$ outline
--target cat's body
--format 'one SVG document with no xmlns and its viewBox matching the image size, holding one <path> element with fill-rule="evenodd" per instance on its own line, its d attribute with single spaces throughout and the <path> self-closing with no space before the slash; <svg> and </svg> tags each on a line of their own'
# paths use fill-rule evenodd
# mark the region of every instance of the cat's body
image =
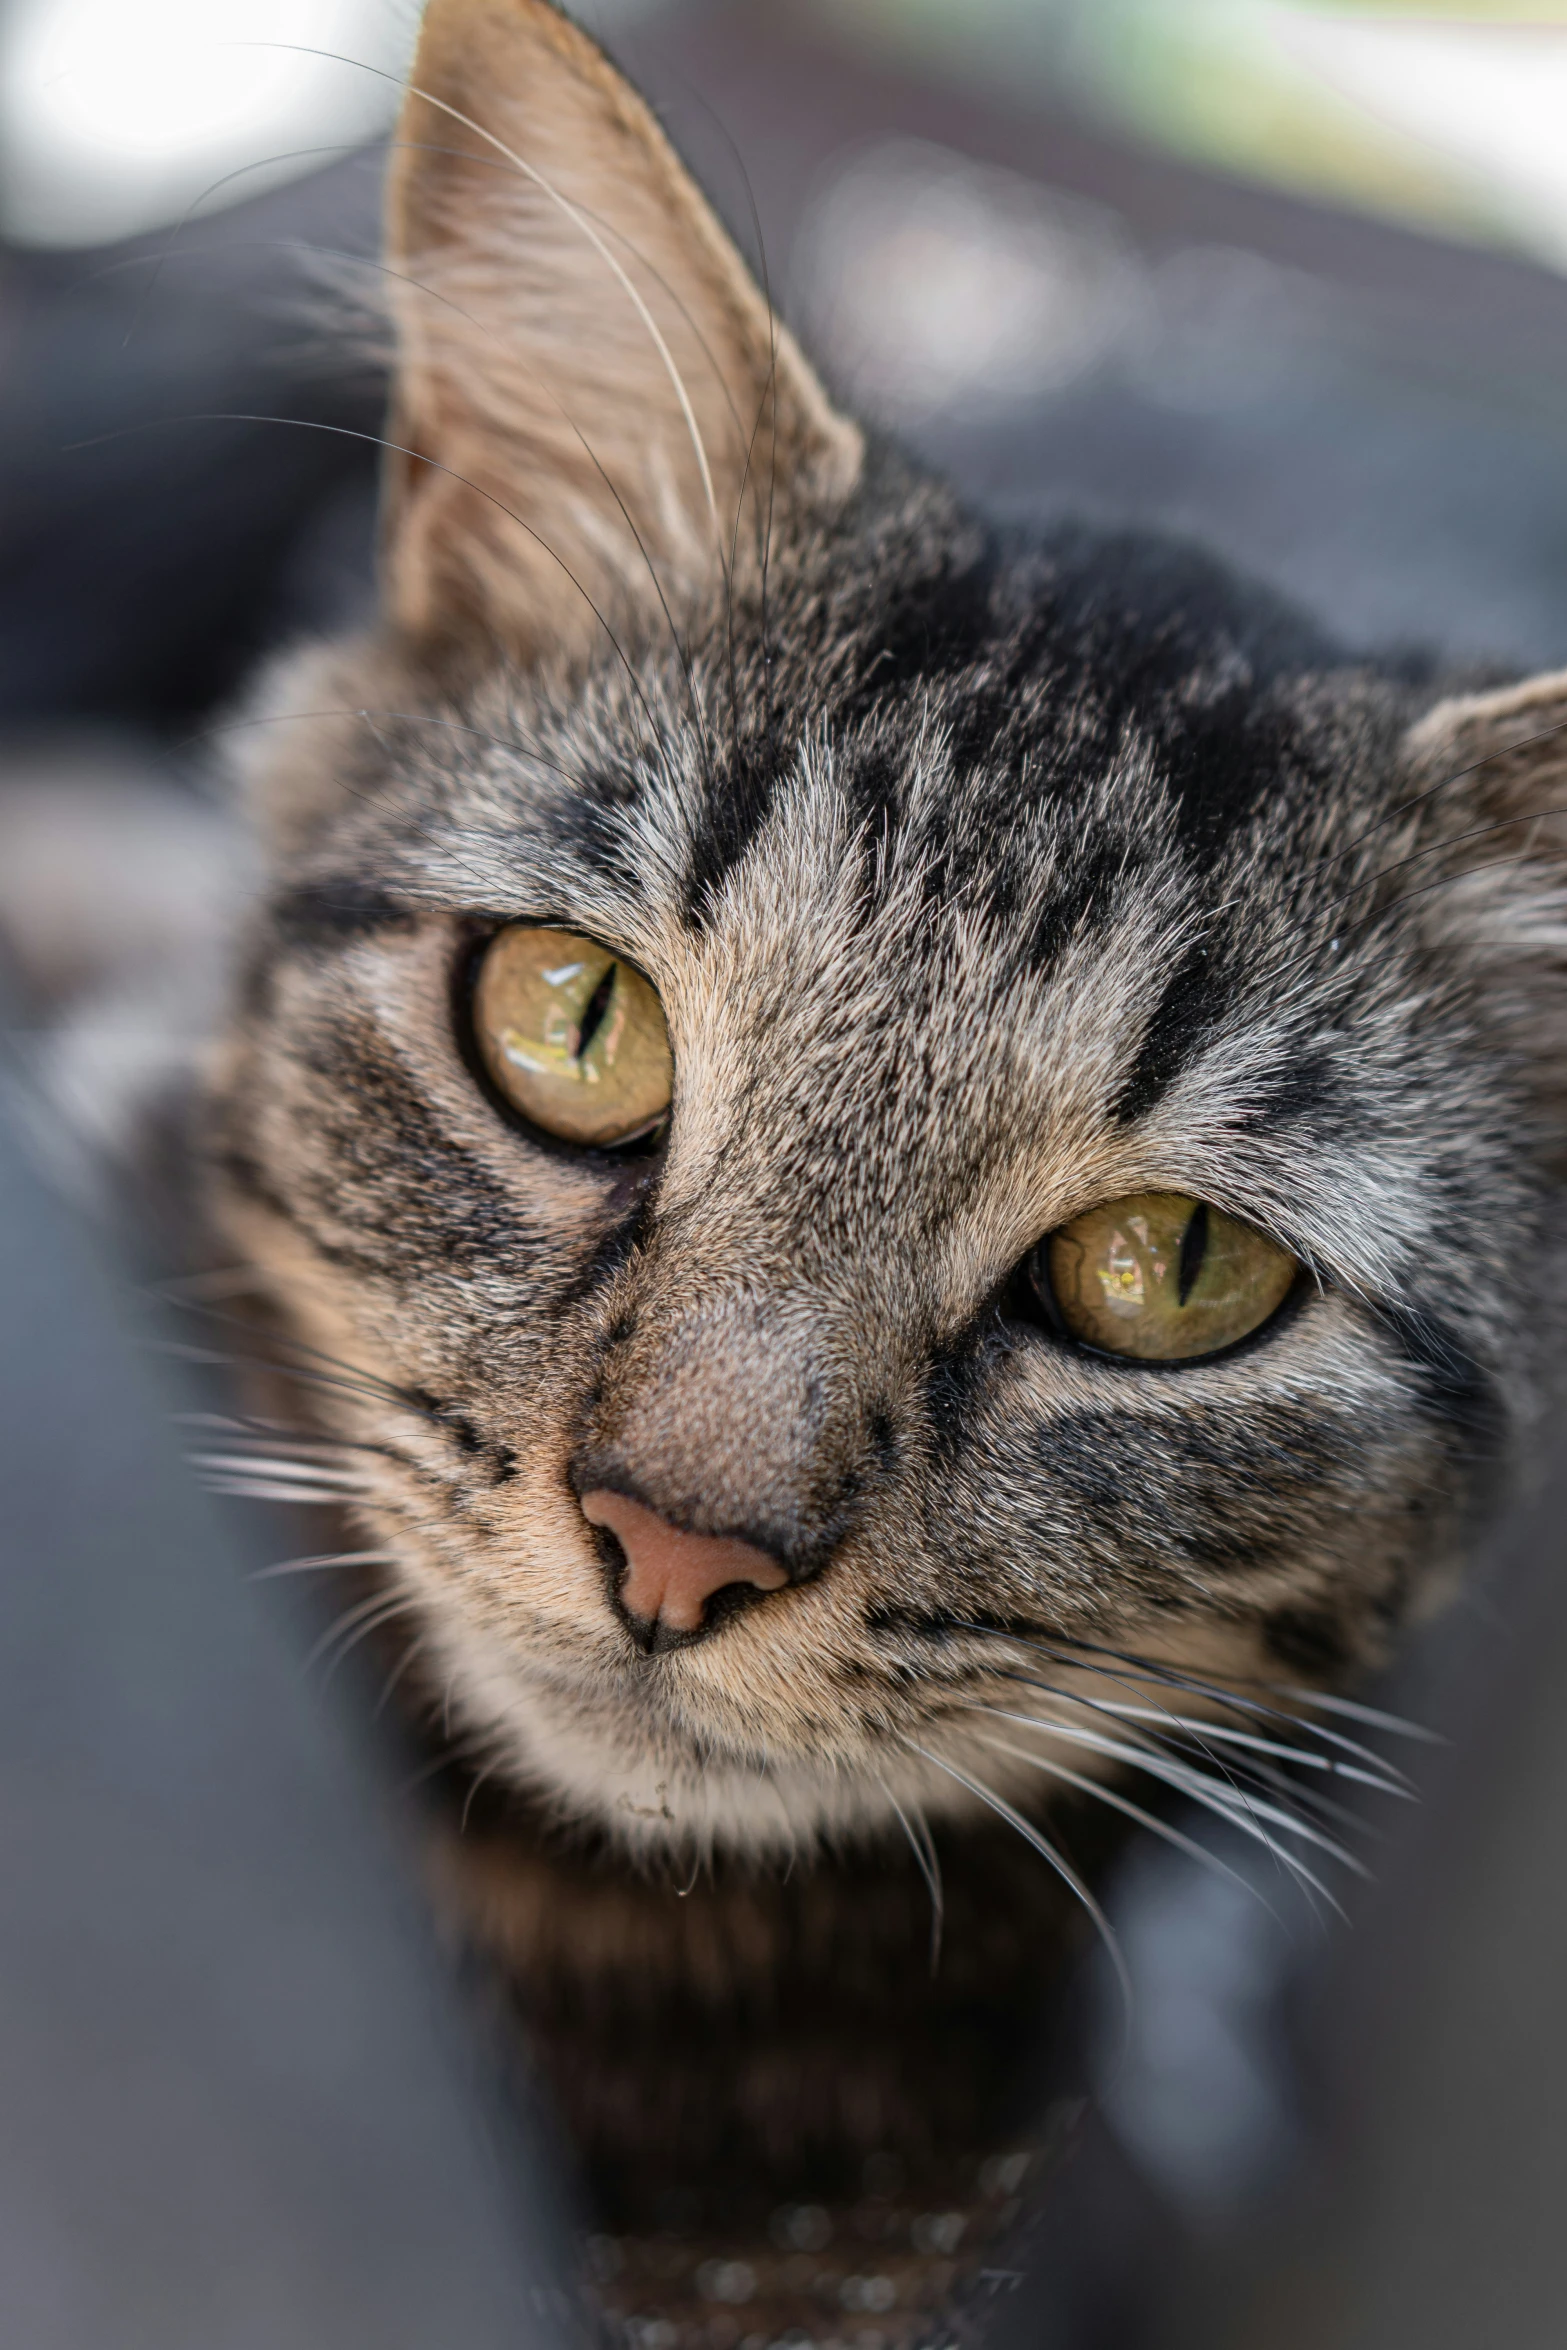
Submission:
<svg viewBox="0 0 1567 2350">
<path fill-rule="evenodd" d="M 656 2225 L 659 2188 L 731 2186 L 736 2208 L 854 2194 L 866 2159 L 969 2166 L 1021 2127 L 1019 2046 L 1069 1928 L 1043 1825 L 1085 1858 L 1084 1785 L 1139 1769 L 1187 1794 L 1206 1722 L 1240 1776 L 1203 1782 L 1233 1826 L 1284 1800 L 1248 1737 L 1348 1756 L 1309 1724 L 1309 1691 L 1361 1670 L 1452 1570 L 1496 1469 L 1514 1459 L 1559 1336 L 1562 678 L 1465 696 L 1414 666 L 1355 661 L 1272 599 L 1181 548 L 1075 532 L 1011 543 L 835 413 L 631 93 L 542 0 L 435 0 L 394 176 L 391 301 L 400 334 L 382 624 L 371 637 L 292 659 L 268 684 L 246 760 L 272 870 L 208 1098 L 212 1211 L 300 1372 L 296 1413 L 378 1557 L 398 1684 L 485 1786 L 438 1871 L 480 1943 L 509 1968 L 617 2224 Z M 673 1106 L 621 1149 L 580 1148 L 514 1113 L 481 1046 L 473 993 L 494 942 L 538 927 L 601 947 L 655 991 L 673 1059 Z M 1213 1217 L 1281 1267 L 1287 1295 L 1222 1346 L 1154 1362 L 1079 1342 L 1041 1290 L 1042 1250 L 1109 1202 L 1195 1201 L 1181 1307 Z"/>
</svg>

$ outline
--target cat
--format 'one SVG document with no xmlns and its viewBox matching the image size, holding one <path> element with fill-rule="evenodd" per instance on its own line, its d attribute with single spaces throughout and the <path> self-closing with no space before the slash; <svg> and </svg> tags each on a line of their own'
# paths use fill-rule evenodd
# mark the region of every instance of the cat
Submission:
<svg viewBox="0 0 1567 2350">
<path fill-rule="evenodd" d="M 396 338 L 377 622 L 359 636 L 290 653 L 261 685 L 238 765 L 269 868 L 205 1091 L 206 1214 L 256 1280 L 313 1482 L 346 1511 L 401 1697 L 466 1774 L 432 1870 L 471 1939 L 507 1972 L 623 2265 L 607 2302 L 693 2343 L 872 2324 L 886 2343 L 920 2338 L 984 2215 L 875 2258 L 826 2250 L 837 2208 L 934 2197 L 1025 2130 L 1042 1983 L 1094 1915 L 1094 1827 L 1174 1789 L 1311 1870 L 1272 1769 L 1279 1748 L 1364 1767 L 1345 1715 L 1316 1712 L 1444 1593 L 1541 1403 L 1559 1336 L 1567 678 L 1455 678 L 1414 657 L 1375 663 L 1193 548 L 1135 535 L 1001 533 L 833 401 L 636 94 L 549 0 L 431 0 L 391 161 L 385 295 Z M 636 2263 L 682 2212 L 709 2256 L 671 2275 Z"/>
</svg>

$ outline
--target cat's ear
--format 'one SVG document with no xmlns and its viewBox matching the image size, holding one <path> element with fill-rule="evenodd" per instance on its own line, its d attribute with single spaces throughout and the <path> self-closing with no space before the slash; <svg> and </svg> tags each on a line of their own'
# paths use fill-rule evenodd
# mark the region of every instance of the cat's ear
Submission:
<svg viewBox="0 0 1567 2350">
<path fill-rule="evenodd" d="M 1433 934 L 1516 979 L 1497 990 L 1493 1007 L 1515 1029 L 1545 1083 L 1567 1092 L 1567 738 L 1567 671 L 1560 670 L 1496 690 L 1446 699 L 1433 708 L 1408 737 L 1410 810 L 1421 846 L 1404 859 L 1397 886 L 1421 901 L 1422 917 Z"/>
<path fill-rule="evenodd" d="M 1546 796 L 1562 797 L 1559 787 L 1567 778 L 1567 670 L 1548 672 L 1486 692 L 1444 698 L 1419 722 L 1408 739 L 1412 760 L 1452 775 L 1472 774 L 1494 789 L 1535 794 L 1546 786 Z"/>
<path fill-rule="evenodd" d="M 1414 727 L 1406 743 L 1412 778 L 1429 805 L 1436 828 L 1447 842 L 1447 857 L 1468 869 L 1505 869 L 1532 856 L 1561 867 L 1567 843 L 1567 672 L 1558 670 L 1486 692 L 1443 699 Z"/>
<path fill-rule="evenodd" d="M 431 0 L 424 22 L 391 166 L 387 262 L 398 349 L 385 500 L 383 593 L 393 623 L 416 643 L 459 643 L 476 635 L 523 657 L 592 646 L 604 623 L 697 603 L 756 557 L 771 518 L 793 501 L 828 510 L 849 495 L 864 460 L 859 430 L 837 413 L 649 112 L 592 41 L 544 0 Z"/>
</svg>

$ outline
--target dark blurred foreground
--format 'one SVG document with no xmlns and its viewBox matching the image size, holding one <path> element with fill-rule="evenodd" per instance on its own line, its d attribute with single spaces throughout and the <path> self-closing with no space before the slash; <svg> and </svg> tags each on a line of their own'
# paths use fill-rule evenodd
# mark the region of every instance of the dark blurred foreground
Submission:
<svg viewBox="0 0 1567 2350">
<path fill-rule="evenodd" d="M 0 1136 L 0 1818 L 0 2340 L 30 2350 L 253 2350 L 251 2345 L 547 2344 L 571 2331 L 571 2254 L 546 2119 L 495 2101 L 496 2054 L 427 1936 L 382 1785 L 393 1769 L 352 1706 L 328 1720 L 302 1695 L 287 1620 L 243 1584 L 236 1534 L 188 1493 L 126 1294 Z M 626 48 L 749 246 L 750 178 L 773 282 L 859 397 L 1000 511 L 1088 512 L 1192 531 L 1319 606 L 1350 641 L 1423 639 L 1520 669 L 1567 655 L 1567 288 L 1545 272 L 1302 206 L 1139 153 L 1082 124 L 958 97 L 847 54 L 779 8 L 672 10 Z M 1567 1822 L 1567 1490 L 1555 1489 L 1503 1531 L 1494 1563 L 1379 1701 L 1452 1735 L 1452 1748 L 1390 1748 L 1422 1784 L 1423 1806 L 1372 1822 L 1386 1836 L 1349 1935 L 1316 1919 L 1238 1853 L 1239 1892 L 1154 1847 L 1133 1850 L 1112 1901 L 1139 1995 L 1128 2037 L 1107 2021 L 1094 2098 L 964 2328 L 964 2342 L 1082 2350 L 1206 2344 L 1274 2350 L 1532 2350 L 1567 2338 L 1558 2210 L 1567 2198 L 1567 1895 L 1556 1858 Z M 0 257 L 0 735 L 29 748 L 92 739 L 160 757 L 210 724 L 259 652 L 360 609 L 368 590 L 381 382 L 331 352 L 302 284 L 301 248 L 373 251 L 379 163 L 368 156 L 125 254 Z"/>
</svg>

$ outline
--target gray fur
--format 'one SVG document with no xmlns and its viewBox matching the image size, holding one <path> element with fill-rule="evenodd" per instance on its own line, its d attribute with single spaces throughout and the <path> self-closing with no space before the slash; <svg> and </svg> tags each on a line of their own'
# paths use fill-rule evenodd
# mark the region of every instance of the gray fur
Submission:
<svg viewBox="0 0 1567 2350">
<path fill-rule="evenodd" d="M 1134 1649 L 1258 1686 L 1363 1664 L 1455 1555 L 1465 1521 L 1530 1405 L 1559 1097 L 1537 1050 L 1559 979 L 1555 839 L 1490 871 L 1460 841 L 1496 803 L 1485 771 L 1406 803 L 1437 776 L 1409 734 L 1439 690 L 1342 659 L 1292 617 L 1178 549 L 1067 538 L 1043 549 L 996 547 L 940 493 L 883 460 L 840 516 L 779 527 L 769 592 L 690 619 L 680 656 L 658 629 L 574 671 L 410 680 L 379 647 L 349 648 L 295 683 L 305 707 L 414 713 L 336 723 L 309 814 L 296 810 L 229 1055 L 218 1150 L 232 1222 L 311 1341 L 434 1403 L 435 1417 L 334 1399 L 329 1424 L 373 1444 L 362 1516 L 417 1592 L 457 1710 L 502 1772 L 629 1841 L 787 1847 L 970 1800 L 910 1745 L 980 1768 L 974 1706 L 996 1698 L 994 1627 Z M 648 1163 L 569 1155 L 505 1122 L 462 1057 L 461 971 L 473 937 L 518 918 L 579 927 L 630 956 L 662 994 L 678 1083 L 668 1149 Z M 1015 1314 L 1008 1283 L 1039 1237 L 1098 1200 L 1148 1188 L 1187 1189 L 1267 1229 L 1311 1269 L 1309 1295 L 1255 1343 L 1213 1363 L 1143 1370 L 1078 1354 Z M 628 1641 L 573 1493 L 609 1480 L 683 1524 L 773 1547 L 797 1576 L 687 1651 L 646 1660 Z M 309 799 L 311 756 L 288 744 L 290 790 Z M 919 626 L 932 638 L 924 665 L 888 660 Z M 988 1755 L 993 1783 L 1033 1788 Z"/>
</svg>

